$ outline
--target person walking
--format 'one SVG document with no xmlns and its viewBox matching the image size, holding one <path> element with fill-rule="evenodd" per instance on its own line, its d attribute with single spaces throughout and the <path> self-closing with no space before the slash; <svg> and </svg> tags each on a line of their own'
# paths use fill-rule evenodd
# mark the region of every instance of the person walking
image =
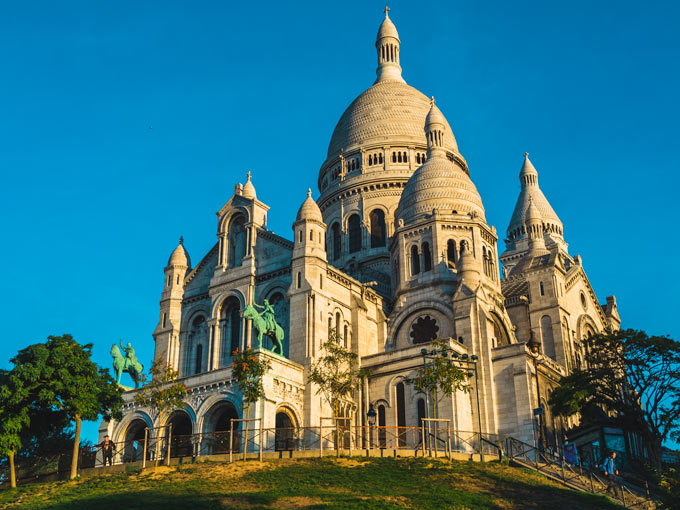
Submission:
<svg viewBox="0 0 680 510">
<path fill-rule="evenodd" d="M 104 465 L 105 467 L 108 459 L 109 466 L 112 466 L 113 453 L 115 449 L 115 445 L 110 439 L 108 435 L 105 435 L 104 439 L 101 443 L 97 445 L 103 452 L 103 459 Z"/>
<path fill-rule="evenodd" d="M 618 478 L 619 472 L 616 467 L 615 459 L 617 455 L 615 451 L 610 451 L 609 455 L 606 457 L 604 462 L 602 466 L 604 476 L 606 480 L 608 493 L 613 493 L 614 497 L 618 496 L 617 495 L 616 488 L 618 484 Z"/>
</svg>

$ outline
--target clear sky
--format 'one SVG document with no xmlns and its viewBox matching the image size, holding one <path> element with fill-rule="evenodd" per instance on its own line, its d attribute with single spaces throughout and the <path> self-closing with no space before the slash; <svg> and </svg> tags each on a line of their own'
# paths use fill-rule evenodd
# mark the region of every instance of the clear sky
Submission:
<svg viewBox="0 0 680 510">
<path fill-rule="evenodd" d="M 316 181 L 335 124 L 351 101 L 374 82 L 376 62 L 374 43 L 384 4 L 370 1 L 317 2 L 67 1 L 0 2 L 0 214 L 2 229 L 0 314 L 3 326 L 0 366 L 6 367 L 18 349 L 56 334 L 71 333 L 80 342 L 94 342 L 94 359 L 110 367 L 109 346 L 121 337 L 134 343 L 140 360 L 149 365 L 165 265 L 181 234 L 195 264 L 216 242 L 216 213 L 250 169 L 259 198 L 270 206 L 269 228 L 289 238 L 296 211 L 310 186 L 318 197 Z M 678 280 L 670 265 L 679 250 L 677 189 L 679 177 L 680 2 L 504 1 L 482 2 L 392 2 L 390 14 L 400 33 L 403 77 L 428 96 L 434 95 L 451 125 L 485 205 L 487 220 L 497 227 L 502 241 L 519 191 L 518 173 L 526 150 L 539 172 L 539 183 L 561 220 L 571 254 L 580 254 L 599 301 L 616 294 L 624 326 L 680 338 L 677 314 Z M 84 430 L 94 440 L 96 424 Z"/>
</svg>

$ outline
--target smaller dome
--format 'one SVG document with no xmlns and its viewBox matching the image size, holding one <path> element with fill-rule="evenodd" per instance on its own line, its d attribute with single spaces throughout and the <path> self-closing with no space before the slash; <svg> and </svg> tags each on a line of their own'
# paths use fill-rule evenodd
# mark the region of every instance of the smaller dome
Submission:
<svg viewBox="0 0 680 510">
<path fill-rule="evenodd" d="M 183 245 L 183 237 L 180 237 L 179 244 L 172 253 L 169 259 L 168 266 L 183 266 L 190 267 L 190 259 L 189 255 L 187 251 Z"/>
<path fill-rule="evenodd" d="M 377 36 L 377 41 L 383 38 L 387 37 L 391 37 L 395 38 L 399 41 L 399 36 L 396 27 L 389 17 L 387 11 L 390 9 L 386 9 L 385 14 L 385 18 L 381 24 L 378 31 Z"/>
<path fill-rule="evenodd" d="M 445 127 L 449 125 L 448 124 L 440 109 L 436 106 L 434 97 L 432 97 L 430 110 L 426 117 L 425 126 L 426 132 L 428 127 L 434 124 L 439 124 Z"/>
<path fill-rule="evenodd" d="M 307 220 L 312 220 L 317 221 L 323 223 L 323 218 L 320 209 L 317 204 L 312 197 L 311 189 L 308 188 L 307 197 L 301 206 L 297 214 L 296 221 Z"/>
<path fill-rule="evenodd" d="M 247 176 L 247 181 L 242 190 L 242 196 L 252 199 L 256 199 L 256 191 L 254 186 L 251 181 L 251 173 L 252 172 L 248 171 Z"/>
</svg>

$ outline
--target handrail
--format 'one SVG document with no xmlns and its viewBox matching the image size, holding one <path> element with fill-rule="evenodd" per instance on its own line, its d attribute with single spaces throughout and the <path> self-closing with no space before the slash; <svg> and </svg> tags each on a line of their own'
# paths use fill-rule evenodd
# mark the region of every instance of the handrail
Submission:
<svg viewBox="0 0 680 510">
<path fill-rule="evenodd" d="M 578 471 L 569 464 L 565 462 L 563 458 L 511 437 L 507 435 L 506 440 L 507 454 L 511 459 L 519 462 L 525 466 L 569 484 L 578 486 L 581 490 L 600 495 L 607 495 L 627 508 L 647 508 L 649 504 L 656 505 L 646 490 L 629 483 L 625 484 L 617 480 L 603 479 L 598 471 L 578 465 Z M 568 473 L 574 475 L 569 478 Z"/>
</svg>

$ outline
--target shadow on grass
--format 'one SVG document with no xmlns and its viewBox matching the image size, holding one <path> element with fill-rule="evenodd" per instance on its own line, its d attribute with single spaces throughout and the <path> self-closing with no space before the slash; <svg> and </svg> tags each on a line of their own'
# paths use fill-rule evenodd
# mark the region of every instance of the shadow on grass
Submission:
<svg viewBox="0 0 680 510">
<path fill-rule="evenodd" d="M 542 478 L 519 469 L 490 464 L 485 466 L 463 462 L 451 464 L 426 459 L 379 459 L 308 459 L 269 465 L 267 469 L 248 472 L 239 477 L 227 476 L 222 480 L 202 475 L 200 464 L 195 468 L 180 470 L 157 479 L 133 479 L 125 475 L 88 479 L 79 484 L 58 486 L 45 493 L 42 501 L 30 500 L 31 493 L 40 494 L 40 486 L 19 496 L 20 508 L 47 510 L 124 510 L 250 509 L 294 508 L 301 509 L 390 509 L 394 508 L 439 509 L 548 509 L 575 508 L 586 510 L 612 510 L 618 507 L 602 498 L 547 484 Z"/>
</svg>

